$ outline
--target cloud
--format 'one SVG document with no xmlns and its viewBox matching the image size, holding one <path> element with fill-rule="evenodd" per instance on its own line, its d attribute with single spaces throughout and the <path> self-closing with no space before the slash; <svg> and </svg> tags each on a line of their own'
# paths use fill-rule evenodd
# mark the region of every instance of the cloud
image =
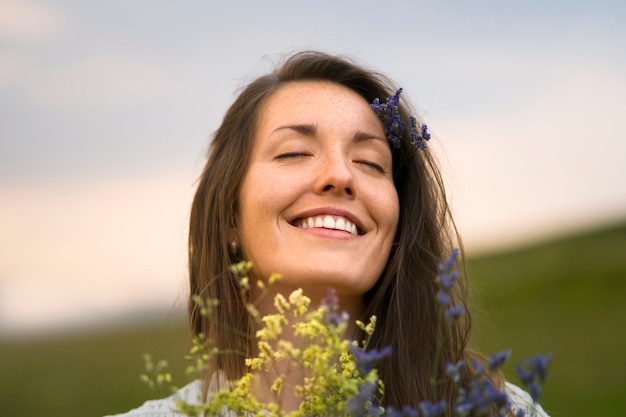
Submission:
<svg viewBox="0 0 626 417">
<path fill-rule="evenodd" d="M 44 43 L 56 39 L 64 32 L 66 25 L 66 20 L 64 16 L 61 12 L 47 4 L 24 0 L 5 0 L 0 3 L 0 37 L 5 41 L 23 41 L 35 43 Z"/>
</svg>

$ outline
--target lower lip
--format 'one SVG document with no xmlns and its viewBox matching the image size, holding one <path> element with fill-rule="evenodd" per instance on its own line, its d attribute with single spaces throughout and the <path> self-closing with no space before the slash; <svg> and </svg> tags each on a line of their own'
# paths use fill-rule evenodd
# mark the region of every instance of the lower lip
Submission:
<svg viewBox="0 0 626 417">
<path fill-rule="evenodd" d="M 335 229 L 319 228 L 307 228 L 295 227 L 301 231 L 315 236 L 347 240 L 356 238 L 358 236 L 348 232 Z"/>
</svg>

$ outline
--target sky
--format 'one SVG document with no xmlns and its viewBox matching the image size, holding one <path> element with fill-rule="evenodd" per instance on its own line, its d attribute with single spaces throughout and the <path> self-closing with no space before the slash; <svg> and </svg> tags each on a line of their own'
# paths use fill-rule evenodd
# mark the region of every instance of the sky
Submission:
<svg viewBox="0 0 626 417">
<path fill-rule="evenodd" d="M 430 145 L 440 162 L 454 214 L 469 253 L 503 249 L 626 218 L 626 16 L 626 3 L 621 1 L 573 2 L 560 1 L 356 1 L 158 1 L 0 0 L 0 335 L 53 332 L 71 326 L 90 326 L 120 317 L 152 311 L 183 311 L 186 297 L 186 228 L 195 182 L 203 166 L 210 139 L 239 88 L 296 50 L 315 49 L 343 55 L 392 77 L 403 88 L 434 136 Z"/>
</svg>

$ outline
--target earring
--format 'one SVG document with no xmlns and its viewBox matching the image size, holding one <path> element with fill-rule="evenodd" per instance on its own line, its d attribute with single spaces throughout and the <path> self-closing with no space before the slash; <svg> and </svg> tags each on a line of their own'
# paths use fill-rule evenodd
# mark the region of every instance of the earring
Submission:
<svg viewBox="0 0 626 417">
<path fill-rule="evenodd" d="M 239 249 L 239 245 L 237 241 L 233 239 L 230 243 L 231 250 L 233 253 L 237 253 Z"/>
</svg>

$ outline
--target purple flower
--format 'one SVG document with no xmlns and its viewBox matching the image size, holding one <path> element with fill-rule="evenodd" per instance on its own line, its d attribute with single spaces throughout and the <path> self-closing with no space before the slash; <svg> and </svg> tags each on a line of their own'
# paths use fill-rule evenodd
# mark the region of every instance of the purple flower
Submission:
<svg viewBox="0 0 626 417">
<path fill-rule="evenodd" d="M 439 289 L 436 294 L 436 298 L 438 303 L 445 308 L 444 315 L 448 323 L 451 324 L 455 321 L 465 312 L 465 308 L 462 306 L 448 306 L 452 301 L 451 291 L 456 281 L 460 276 L 459 272 L 455 270 L 456 263 L 456 259 L 459 253 L 458 249 L 454 249 L 451 253 L 450 257 L 445 261 L 439 264 L 439 272 L 435 279 Z"/>
<path fill-rule="evenodd" d="M 461 360 L 454 364 L 447 362 L 446 361 L 445 368 L 445 373 L 447 377 L 451 379 L 454 383 L 458 383 L 460 380 L 460 371 L 461 367 L 466 363 L 462 360 Z"/>
<path fill-rule="evenodd" d="M 408 130 L 412 145 L 416 146 L 421 149 L 426 149 L 426 145 L 425 141 L 429 140 L 431 136 L 429 132 L 426 124 L 423 124 L 418 130 L 416 118 L 411 115 L 409 119 L 410 123 Z"/>
<path fill-rule="evenodd" d="M 428 133 L 428 128 L 426 124 L 423 124 L 421 128 L 422 133 L 421 136 L 422 136 L 424 140 L 430 140 L 431 136 L 429 132 Z"/>
<path fill-rule="evenodd" d="M 455 267 L 456 263 L 456 258 L 457 258 L 459 254 L 459 250 L 460 249 L 456 248 L 451 251 L 451 253 L 449 257 L 445 262 L 441 262 L 439 265 L 439 269 L 443 271 L 448 271 Z"/>
<path fill-rule="evenodd" d="M 455 248 L 451 253 L 450 257 L 446 261 L 439 264 L 439 272 L 436 278 L 436 281 L 441 289 L 447 292 L 452 289 L 456 281 L 460 276 L 459 272 L 455 269 L 457 256 L 458 258 L 459 250 Z"/>
<path fill-rule="evenodd" d="M 338 309 L 339 303 L 339 299 L 334 288 L 330 287 L 327 289 L 327 293 L 325 297 L 321 300 L 321 304 L 327 306 L 330 310 L 335 311 Z"/>
<path fill-rule="evenodd" d="M 540 385 L 534 381 L 531 381 L 526 387 L 527 390 L 534 402 L 538 402 L 539 398 L 541 394 L 541 385 Z"/>
<path fill-rule="evenodd" d="M 421 401 L 418 406 L 421 412 L 421 417 L 434 417 L 441 416 L 444 414 L 447 404 L 443 400 L 437 403 L 432 403 L 429 401 Z"/>
<path fill-rule="evenodd" d="M 548 368 L 552 358 L 552 354 L 547 354 L 545 355 L 537 355 L 534 357 L 534 361 L 532 361 L 532 365 L 539 380 L 542 384 L 547 378 L 548 372 Z"/>
<path fill-rule="evenodd" d="M 468 390 L 464 389 L 459 389 L 459 396 L 453 408 L 457 416 L 463 417 L 473 412 L 477 415 L 485 415 L 489 410 L 490 406 L 494 405 L 498 409 L 508 409 L 509 404 L 507 395 L 503 392 L 499 391 L 488 378 L 473 379 Z"/>
<path fill-rule="evenodd" d="M 380 413 L 376 403 L 377 383 L 369 383 L 360 386 L 358 394 L 350 399 L 347 404 L 347 413 L 351 416 L 361 417 L 378 416 Z"/>
<path fill-rule="evenodd" d="M 387 356 L 391 354 L 392 349 L 389 345 L 381 350 L 376 349 L 372 349 L 365 351 L 362 349 L 351 344 L 351 350 L 355 357 L 356 362 L 359 373 L 363 376 L 367 375 L 376 365 L 380 360 Z"/>
<path fill-rule="evenodd" d="M 452 306 L 447 309 L 444 314 L 446 319 L 450 324 L 457 320 L 465 311 L 465 308 L 462 306 Z"/>
<path fill-rule="evenodd" d="M 403 406 L 402 410 L 398 410 L 391 406 L 390 406 L 385 409 L 384 417 L 419 417 L 420 415 L 419 411 L 409 406 Z"/>
<path fill-rule="evenodd" d="M 387 138 L 393 147 L 400 148 L 403 136 L 406 130 L 408 132 L 410 143 L 415 146 L 421 149 L 426 149 L 425 141 L 430 140 L 430 135 L 427 130 L 427 125 L 418 126 L 417 121 L 413 116 L 409 116 L 409 128 L 405 129 L 405 124 L 400 114 L 399 108 L 400 94 L 404 91 L 400 87 L 393 96 L 389 97 L 384 103 L 380 103 L 379 99 L 376 97 L 370 105 L 371 109 L 377 114 L 383 125 L 385 132 Z"/>
<path fill-rule="evenodd" d="M 410 116 L 409 121 L 410 122 L 408 131 L 411 145 L 417 146 L 421 149 L 425 149 L 426 145 L 423 141 L 424 139 L 428 140 L 422 134 L 418 133 L 417 121 L 415 117 Z M 423 134 L 425 131 L 430 139 L 430 134 L 427 133 L 427 128 L 425 124 L 419 129 Z"/>
<path fill-rule="evenodd" d="M 439 290 L 436 295 L 438 303 L 443 306 L 445 306 L 452 301 L 452 300 L 451 296 L 442 290 Z"/>
<path fill-rule="evenodd" d="M 473 369 L 474 374 L 479 375 L 484 373 L 486 371 L 480 361 L 476 359 L 472 359 L 472 363 Z"/>
<path fill-rule="evenodd" d="M 498 369 L 507 361 L 511 354 L 511 349 L 508 349 L 501 352 L 494 354 L 487 358 L 487 362 L 490 372 L 494 372 Z"/>
<path fill-rule="evenodd" d="M 460 276 L 459 272 L 455 270 L 444 273 L 440 273 L 437 277 L 437 281 L 443 290 L 448 291 L 452 289 L 456 281 Z"/>
<path fill-rule="evenodd" d="M 548 367 L 551 360 L 551 354 L 545 355 L 537 355 L 534 357 L 526 358 L 523 365 L 518 364 L 515 368 L 520 380 L 522 384 L 528 391 L 533 401 L 538 402 L 541 392 L 541 385 L 547 379 Z"/>
<path fill-rule="evenodd" d="M 327 307 L 327 310 L 324 317 L 325 322 L 336 327 L 348 319 L 346 314 L 339 314 L 337 311 L 339 307 L 339 300 L 334 289 L 332 288 L 328 288 L 326 296 L 321 300 L 321 304 Z"/>
</svg>

